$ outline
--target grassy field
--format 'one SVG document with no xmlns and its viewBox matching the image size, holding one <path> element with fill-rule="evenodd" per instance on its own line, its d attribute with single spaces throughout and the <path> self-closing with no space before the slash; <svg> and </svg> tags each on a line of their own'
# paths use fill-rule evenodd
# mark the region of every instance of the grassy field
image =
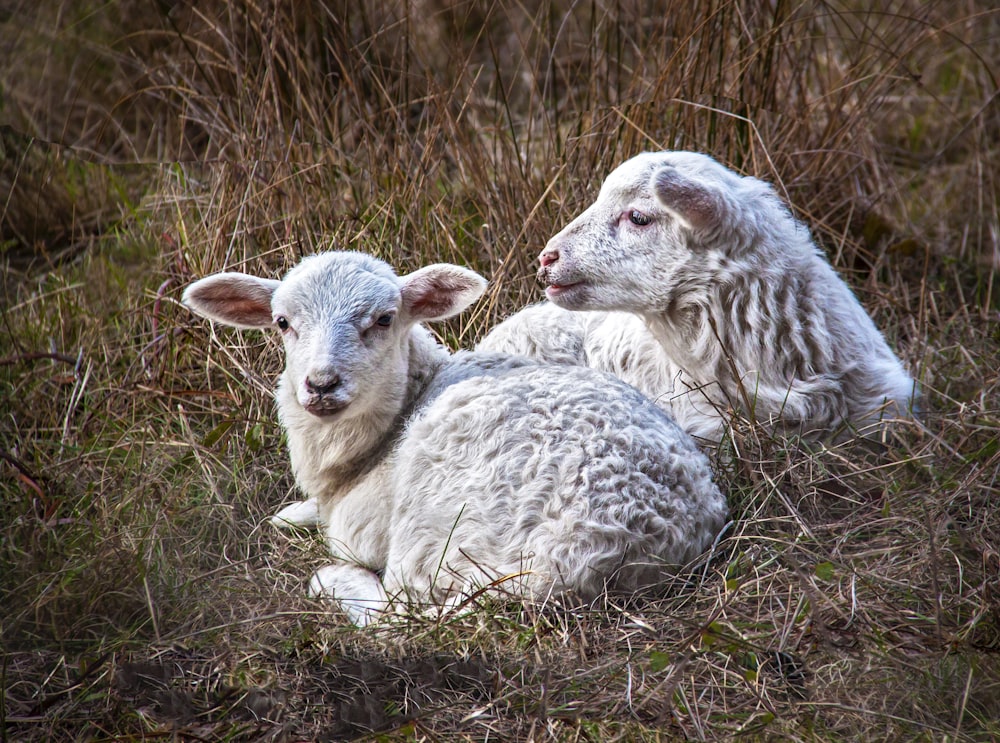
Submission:
<svg viewBox="0 0 1000 743">
<path fill-rule="evenodd" d="M 0 384 L 0 741 L 95 740 L 649 740 L 728 738 L 812 740 L 994 740 L 1000 737 L 1000 330 L 1000 13 L 987 0 L 850 2 L 475 0 L 113 2 L 11 1 L 0 7 L 0 239 L 3 278 Z M 470 346 L 502 317 L 541 297 L 532 262 L 547 238 L 590 202 L 606 172 L 634 153 L 663 148 L 698 150 L 777 185 L 922 384 L 924 417 L 878 456 L 851 446 L 812 450 L 737 420 L 715 461 L 732 505 L 733 523 L 717 550 L 661 591 L 570 611 L 478 596 L 470 612 L 402 621 L 362 631 L 303 594 L 306 580 L 325 558 L 318 535 L 278 533 L 265 519 L 296 495 L 269 392 L 282 363 L 274 337 L 209 327 L 177 302 L 189 281 L 223 268 L 278 275 L 302 255 L 330 247 L 372 251 L 404 271 L 437 260 L 464 263 L 492 278 L 488 299 L 441 331 L 452 347 Z"/>
</svg>

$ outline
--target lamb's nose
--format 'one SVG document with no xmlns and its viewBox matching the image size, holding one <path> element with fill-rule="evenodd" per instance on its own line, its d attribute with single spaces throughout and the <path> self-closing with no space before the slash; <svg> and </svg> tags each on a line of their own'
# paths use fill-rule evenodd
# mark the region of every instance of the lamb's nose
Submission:
<svg viewBox="0 0 1000 743">
<path fill-rule="evenodd" d="M 315 379 L 307 377 L 305 381 L 306 389 L 313 394 L 322 395 L 334 392 L 341 382 L 339 375 L 334 375 L 327 377 L 322 377 Z"/>
<path fill-rule="evenodd" d="M 542 268 L 546 267 L 557 262 L 560 258 L 560 254 L 557 248 L 553 247 L 546 247 L 539 256 L 539 261 Z"/>
</svg>

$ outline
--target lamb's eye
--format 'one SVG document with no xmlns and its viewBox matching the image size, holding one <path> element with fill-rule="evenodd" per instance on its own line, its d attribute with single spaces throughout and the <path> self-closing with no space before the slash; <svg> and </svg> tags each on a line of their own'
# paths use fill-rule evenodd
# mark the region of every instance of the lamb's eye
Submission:
<svg viewBox="0 0 1000 743">
<path fill-rule="evenodd" d="M 647 215 L 637 210 L 632 209 L 629 214 L 629 218 L 632 223 L 638 226 L 645 226 L 651 223 L 652 219 Z"/>
<path fill-rule="evenodd" d="M 387 313 L 380 316 L 376 319 L 376 325 L 380 327 L 385 328 L 390 327 L 393 321 L 394 317 L 391 313 Z"/>
<path fill-rule="evenodd" d="M 287 319 L 283 316 L 277 316 L 274 321 L 277 327 L 283 332 L 289 329 L 290 325 Z"/>
</svg>

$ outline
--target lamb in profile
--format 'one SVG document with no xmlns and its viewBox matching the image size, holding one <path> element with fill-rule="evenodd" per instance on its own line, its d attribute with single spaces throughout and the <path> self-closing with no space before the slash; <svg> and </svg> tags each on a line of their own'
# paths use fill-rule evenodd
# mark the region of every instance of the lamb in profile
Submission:
<svg viewBox="0 0 1000 743">
<path fill-rule="evenodd" d="M 625 162 L 607 177 L 595 202 L 550 240 L 540 255 L 539 277 L 552 304 L 541 304 L 509 319 L 484 340 L 480 348 L 527 353 L 541 358 L 568 359 L 618 374 L 671 411 L 686 430 L 711 440 L 721 437 L 726 411 L 734 409 L 763 423 L 779 423 L 813 439 L 837 438 L 851 429 L 870 436 L 884 432 L 886 420 L 912 415 L 916 386 L 852 292 L 814 244 L 806 228 L 796 221 L 771 187 L 756 178 L 737 175 L 702 153 L 670 152 L 644 153 Z M 650 340 L 655 340 L 662 353 L 650 353 Z"/>
<path fill-rule="evenodd" d="M 282 334 L 287 362 L 275 394 L 296 481 L 310 500 L 292 507 L 317 511 L 335 562 L 317 571 L 310 582 L 311 593 L 336 599 L 355 623 L 366 624 L 400 595 L 443 604 L 473 587 L 496 584 L 528 599 L 570 592 L 585 600 L 609 586 L 629 591 L 655 582 L 708 549 L 725 523 L 728 507 L 712 479 L 708 459 L 666 414 L 632 388 L 609 376 L 584 367 L 558 367 L 504 354 L 448 353 L 420 322 L 454 316 L 481 295 L 486 282 L 474 272 L 453 265 L 433 265 L 399 278 L 386 263 L 364 254 L 333 252 L 307 257 L 280 282 L 239 273 L 219 273 L 196 282 L 185 291 L 184 304 L 205 317 L 240 328 L 277 328 Z"/>
</svg>

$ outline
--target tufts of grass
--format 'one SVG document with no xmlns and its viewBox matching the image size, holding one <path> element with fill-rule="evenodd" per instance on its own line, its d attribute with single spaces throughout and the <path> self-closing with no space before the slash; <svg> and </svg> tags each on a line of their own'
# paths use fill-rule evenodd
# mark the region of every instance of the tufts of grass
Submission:
<svg viewBox="0 0 1000 743">
<path fill-rule="evenodd" d="M 948 7 L 901 0 L 871 11 L 852 3 L 530 3 L 379 0 L 373 3 L 78 3 L 65 0 L 0 13 L 0 240 L 4 295 L 0 316 L 0 736 L 21 741 L 170 737 L 214 740 L 353 738 L 627 740 L 730 737 L 838 740 L 854 738 L 988 740 L 1000 736 L 1000 593 L 998 309 L 998 12 L 979 0 Z M 819 448 L 736 421 L 716 460 L 734 520 L 715 550 L 661 591 L 576 607 L 529 607 L 489 593 L 471 597 L 463 612 L 413 615 L 364 632 L 303 595 L 303 583 L 325 556 L 317 536 L 276 532 L 265 519 L 295 494 L 269 392 L 282 363 L 276 342 L 259 334 L 208 327 L 179 307 L 180 291 L 194 278 L 226 268 L 278 276 L 303 255 L 331 247 L 374 252 L 404 271 L 435 260 L 464 263 L 493 278 L 487 300 L 441 330 L 447 344 L 468 347 L 502 317 L 539 298 L 532 262 L 547 238 L 592 200 L 605 173 L 633 153 L 654 148 L 696 149 L 777 184 L 922 383 L 924 417 L 878 453 L 851 446 Z"/>
</svg>

